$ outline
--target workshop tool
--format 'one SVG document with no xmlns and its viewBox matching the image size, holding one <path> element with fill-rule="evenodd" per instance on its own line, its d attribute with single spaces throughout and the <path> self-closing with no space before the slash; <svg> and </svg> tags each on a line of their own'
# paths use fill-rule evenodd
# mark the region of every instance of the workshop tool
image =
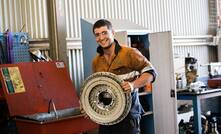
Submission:
<svg viewBox="0 0 221 134">
<path fill-rule="evenodd" d="M 36 49 L 35 50 L 31 50 L 29 51 L 33 60 L 38 62 L 39 61 L 50 61 L 44 57 L 40 51 L 41 50 Z"/>
<path fill-rule="evenodd" d="M 185 58 L 185 70 L 187 85 L 188 87 L 191 83 L 196 82 L 197 76 L 198 78 L 197 71 L 198 67 L 197 63 L 197 59 L 193 57 L 190 57 L 188 53 L 188 57 Z"/>
</svg>

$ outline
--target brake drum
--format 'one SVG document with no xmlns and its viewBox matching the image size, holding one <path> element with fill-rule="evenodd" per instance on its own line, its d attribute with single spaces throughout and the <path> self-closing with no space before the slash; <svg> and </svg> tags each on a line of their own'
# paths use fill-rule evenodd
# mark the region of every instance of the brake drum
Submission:
<svg viewBox="0 0 221 134">
<path fill-rule="evenodd" d="M 106 125 L 112 125 L 117 123 L 124 119 L 128 114 L 130 110 L 132 101 L 131 98 L 131 94 L 129 93 L 125 93 L 120 85 L 120 83 L 124 81 L 120 79 L 115 74 L 108 72 L 99 72 L 91 75 L 85 80 L 81 90 L 80 101 L 83 109 L 90 118 L 90 119 L 99 124 Z"/>
</svg>

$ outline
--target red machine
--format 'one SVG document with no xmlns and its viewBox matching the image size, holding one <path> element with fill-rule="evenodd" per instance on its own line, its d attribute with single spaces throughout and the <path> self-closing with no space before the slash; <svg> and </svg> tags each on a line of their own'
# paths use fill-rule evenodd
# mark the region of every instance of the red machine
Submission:
<svg viewBox="0 0 221 134">
<path fill-rule="evenodd" d="M 209 64 L 209 69 L 208 67 L 210 79 L 208 81 L 208 87 L 211 88 L 221 88 L 221 62 L 214 62 Z"/>
<path fill-rule="evenodd" d="M 19 134 L 30 134 L 28 133 L 37 134 L 62 134 L 60 133 L 69 134 L 75 134 L 95 129 L 98 125 L 88 119 L 85 119 L 80 113 L 79 106 L 79 100 L 68 73 L 66 68 L 63 62 L 26 62 L 28 63 L 8 64 L 0 65 L 0 78 L 5 97 L 9 108 L 10 116 L 16 117 L 15 119 Z"/>
<path fill-rule="evenodd" d="M 214 79 L 209 79 L 208 82 L 208 87 L 211 88 L 221 88 L 221 78 L 212 78 Z"/>
</svg>

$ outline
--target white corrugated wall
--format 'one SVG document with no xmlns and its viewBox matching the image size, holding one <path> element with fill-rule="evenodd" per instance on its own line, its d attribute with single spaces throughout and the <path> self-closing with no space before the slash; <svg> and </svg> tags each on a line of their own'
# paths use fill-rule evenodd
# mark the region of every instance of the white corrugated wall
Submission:
<svg viewBox="0 0 221 134">
<path fill-rule="evenodd" d="M 31 35 L 32 39 L 47 38 L 48 38 L 48 25 L 46 4 L 46 0 L 0 0 L 0 31 L 2 32 L 8 29 L 14 32 L 19 32 L 22 28 L 24 26 L 23 32 L 27 32 Z"/>
<path fill-rule="evenodd" d="M 174 35 L 204 35 L 208 33 L 209 19 L 209 13 L 208 0 L 146 0 L 106 0 L 108 1 L 100 0 L 65 0 L 67 34 L 67 38 L 78 38 L 81 36 L 80 25 L 80 18 L 109 18 L 126 19 L 130 20 L 147 28 L 153 31 L 165 31 L 172 30 Z"/>
<path fill-rule="evenodd" d="M 83 78 L 83 67 L 77 63 L 82 63 L 81 47 L 81 41 L 80 18 L 108 18 L 127 19 L 133 22 L 141 25 L 155 32 L 171 30 L 174 36 L 189 36 L 195 35 L 199 36 L 214 33 L 214 29 L 216 26 L 216 0 L 64 0 L 65 4 L 66 25 L 68 53 L 70 66 L 71 77 L 74 81 L 75 85 L 78 89 Z M 23 31 L 27 32 L 31 35 L 32 39 L 43 39 L 48 38 L 48 25 L 46 3 L 47 0 L 0 0 L 0 31 L 2 32 L 9 28 L 12 31 L 20 31 L 23 25 L 25 25 Z M 199 56 L 196 58 L 202 59 L 202 63 L 210 62 L 207 58 L 210 53 L 207 55 L 200 55 L 202 46 L 194 46 L 194 52 L 191 52 Z M 182 48 L 178 46 L 174 48 L 176 53 L 185 54 L 189 51 L 185 49 L 179 49 Z M 204 51 L 209 48 L 204 44 Z M 194 42 L 191 44 L 195 45 Z"/>
<path fill-rule="evenodd" d="M 215 4 L 215 0 L 146 0 L 106 0 L 108 1 L 100 0 L 65 0 L 66 20 L 67 34 L 67 38 L 78 39 L 81 37 L 80 24 L 80 18 L 111 18 L 126 19 L 130 20 L 147 28 L 153 31 L 166 31 L 171 30 L 174 35 L 204 35 L 208 34 L 209 25 L 215 25 L 216 21 L 216 15 L 214 15 Z M 48 24 L 47 17 L 46 0 L 0 0 L 0 31 L 4 31 L 8 28 L 12 31 L 18 31 L 25 25 L 24 31 L 29 32 L 32 38 L 48 38 Z M 209 13 L 213 15 L 209 16 Z"/>
</svg>

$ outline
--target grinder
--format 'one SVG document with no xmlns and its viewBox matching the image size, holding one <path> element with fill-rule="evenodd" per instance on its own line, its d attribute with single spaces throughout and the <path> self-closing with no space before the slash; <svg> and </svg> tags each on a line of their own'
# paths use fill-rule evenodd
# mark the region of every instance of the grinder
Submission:
<svg viewBox="0 0 221 134">
<path fill-rule="evenodd" d="M 197 66 L 197 59 L 193 57 L 190 57 L 188 53 L 188 57 L 185 58 L 185 70 L 187 85 L 188 87 L 191 83 L 196 82 L 197 76 L 198 78 L 197 71 L 198 67 Z"/>
</svg>

